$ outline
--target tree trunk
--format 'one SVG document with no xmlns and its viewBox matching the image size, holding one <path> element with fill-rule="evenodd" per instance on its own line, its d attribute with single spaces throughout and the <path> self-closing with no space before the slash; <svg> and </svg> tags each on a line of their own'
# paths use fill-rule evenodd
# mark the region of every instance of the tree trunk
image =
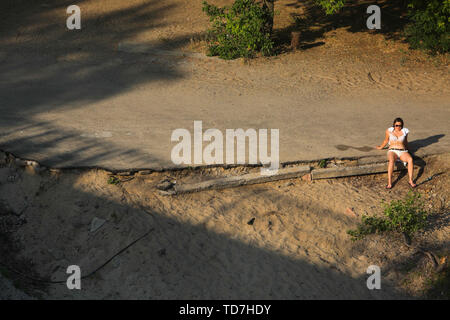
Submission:
<svg viewBox="0 0 450 320">
<path fill-rule="evenodd" d="M 291 32 L 291 49 L 298 49 L 300 45 L 300 36 L 302 34 L 298 31 L 293 31 L 295 32 Z"/>
<path fill-rule="evenodd" d="M 274 2 L 277 0 L 262 0 L 263 4 L 263 7 L 266 7 L 268 11 L 269 15 L 268 20 L 266 26 L 267 30 L 271 35 L 273 30 L 274 11 Z"/>
</svg>

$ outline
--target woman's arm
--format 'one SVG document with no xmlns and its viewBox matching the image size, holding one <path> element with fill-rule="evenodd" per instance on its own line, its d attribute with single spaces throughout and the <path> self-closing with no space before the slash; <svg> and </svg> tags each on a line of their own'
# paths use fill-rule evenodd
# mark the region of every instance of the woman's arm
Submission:
<svg viewBox="0 0 450 320">
<path fill-rule="evenodd" d="M 381 145 L 380 146 L 376 146 L 376 149 L 380 149 L 379 150 L 383 149 L 388 142 L 389 140 L 389 134 L 387 129 L 385 133 L 385 138 Z"/>
</svg>

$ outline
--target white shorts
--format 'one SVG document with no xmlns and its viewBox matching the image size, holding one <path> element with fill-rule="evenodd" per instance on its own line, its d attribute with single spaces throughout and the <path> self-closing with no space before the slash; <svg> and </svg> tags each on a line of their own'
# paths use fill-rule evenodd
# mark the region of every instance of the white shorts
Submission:
<svg viewBox="0 0 450 320">
<path fill-rule="evenodd" d="M 390 149 L 390 150 L 387 151 L 389 152 L 391 152 L 395 153 L 398 157 L 400 160 L 400 156 L 403 154 L 408 152 L 408 150 L 394 150 Z"/>
</svg>

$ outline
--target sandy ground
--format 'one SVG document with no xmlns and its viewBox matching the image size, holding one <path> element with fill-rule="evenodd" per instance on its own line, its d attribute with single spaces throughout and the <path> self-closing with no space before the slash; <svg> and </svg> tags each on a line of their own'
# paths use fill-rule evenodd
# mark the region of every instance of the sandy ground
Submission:
<svg viewBox="0 0 450 320">
<path fill-rule="evenodd" d="M 33 173 L 31 169 L 6 166 L 0 169 L 1 237 L 2 272 L 14 281 L 15 287 L 2 280 L 1 298 L 23 298 L 23 290 L 32 297 L 66 299 L 313 299 L 383 299 L 414 298 L 424 296 L 425 282 L 409 288 L 403 280 L 411 275 L 404 271 L 406 265 L 423 265 L 432 270 L 430 262 L 405 245 L 400 235 L 374 235 L 358 242 L 352 242 L 345 231 L 355 227 L 362 214 L 381 214 L 380 201 L 403 198 L 409 190 L 406 177 L 402 174 L 392 190 L 384 190 L 386 176 L 378 175 L 308 182 L 297 179 L 216 191 L 209 191 L 171 197 L 160 195 L 155 186 L 167 177 L 186 184 L 192 177 L 235 174 L 237 170 L 211 169 L 200 171 L 159 172 L 131 177 L 118 177 L 123 181 L 117 185 L 109 184 L 107 171 L 95 170 Z M 446 154 L 424 158 L 426 164 L 418 179 L 418 190 L 424 197 L 427 209 L 432 214 L 430 226 L 415 238 L 413 243 L 437 252 L 448 249 L 450 231 L 448 222 L 450 157 Z M 120 254 L 92 276 L 82 280 L 82 290 L 70 292 L 64 284 L 33 284 L 5 269 L 5 265 L 28 276 L 56 281 L 66 279 L 67 265 L 80 265 L 83 275 L 87 275 L 133 241 L 150 231 L 148 235 Z M 366 267 L 377 264 L 382 269 L 382 291 L 369 291 L 366 286 Z M 93 218 L 104 219 L 105 223 L 95 232 L 90 231 Z M 425 179 L 435 175 L 430 182 Z"/>
<path fill-rule="evenodd" d="M 312 160 L 324 158 L 374 155 L 380 152 L 370 149 L 382 141 L 385 130 L 396 116 L 402 116 L 411 132 L 409 139 L 415 152 L 426 154 L 450 150 L 449 113 L 449 84 L 448 59 L 444 56 L 431 58 L 420 52 L 408 51 L 408 46 L 389 33 L 366 31 L 364 17 L 365 8 L 362 3 L 352 11 L 350 7 L 334 20 L 312 12 L 304 4 L 278 0 L 275 32 L 281 53 L 277 56 L 246 61 L 225 61 L 117 51 L 118 44 L 125 42 L 145 43 L 158 50 L 189 51 L 205 52 L 204 34 L 208 26 L 208 19 L 201 11 L 201 1 L 170 0 L 162 2 L 145 0 L 121 1 L 81 1 L 82 30 L 78 32 L 65 30 L 66 6 L 69 1 L 49 1 L 44 4 L 15 1 L 1 13 L 0 44 L 0 147 L 20 156 L 57 167 L 100 166 L 110 168 L 157 168 L 174 166 L 170 158 L 175 143 L 170 142 L 172 131 L 178 128 L 193 130 L 193 120 L 202 120 L 204 129 L 280 129 L 280 161 Z M 309 19 L 310 27 L 302 30 L 302 47 L 294 52 L 287 49 L 290 31 L 296 29 L 294 15 Z M 389 2 L 385 3 L 383 23 L 389 23 Z"/>
</svg>

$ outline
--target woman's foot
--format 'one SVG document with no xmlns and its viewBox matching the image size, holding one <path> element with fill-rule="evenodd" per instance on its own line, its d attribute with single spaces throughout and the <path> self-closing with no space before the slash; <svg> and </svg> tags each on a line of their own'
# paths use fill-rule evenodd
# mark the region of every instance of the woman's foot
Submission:
<svg viewBox="0 0 450 320">
<path fill-rule="evenodd" d="M 412 181 L 410 181 L 408 182 L 411 187 L 414 188 L 418 186 Z"/>
<path fill-rule="evenodd" d="M 392 189 L 392 185 L 390 184 L 388 184 L 388 186 L 387 184 L 385 188 L 388 189 Z"/>
</svg>

